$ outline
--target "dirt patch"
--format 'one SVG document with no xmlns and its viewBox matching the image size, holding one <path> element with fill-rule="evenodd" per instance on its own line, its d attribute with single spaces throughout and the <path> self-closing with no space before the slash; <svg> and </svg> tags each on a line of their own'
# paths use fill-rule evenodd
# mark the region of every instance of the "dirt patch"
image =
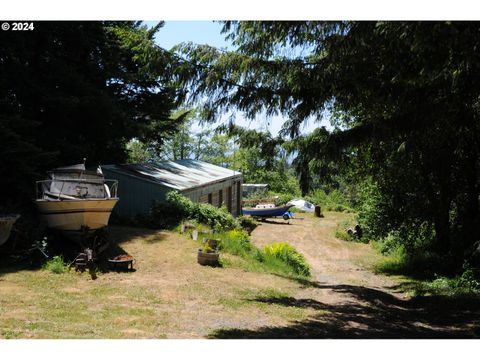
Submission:
<svg viewBox="0 0 480 360">
<path fill-rule="evenodd" d="M 296 321 L 286 326 L 267 326 L 257 329 L 222 329 L 210 334 L 215 338 L 477 338 L 480 334 L 480 305 L 476 301 L 460 303 L 455 299 L 441 298 L 412 298 L 400 292 L 398 284 L 394 279 L 374 274 L 368 269 L 380 257 L 370 245 L 343 241 L 333 236 L 338 224 L 352 215 L 339 213 L 326 213 L 325 218 L 315 218 L 306 214 L 303 219 L 291 220 L 289 225 L 282 220 L 271 220 L 261 223 L 252 234 L 252 242 L 256 245 L 262 247 L 273 242 L 287 241 L 303 253 L 312 268 L 312 281 L 305 283 L 305 287 L 296 292 L 293 297 L 267 297 L 255 299 L 262 303 L 314 310 L 319 311 L 307 320 Z"/>
</svg>

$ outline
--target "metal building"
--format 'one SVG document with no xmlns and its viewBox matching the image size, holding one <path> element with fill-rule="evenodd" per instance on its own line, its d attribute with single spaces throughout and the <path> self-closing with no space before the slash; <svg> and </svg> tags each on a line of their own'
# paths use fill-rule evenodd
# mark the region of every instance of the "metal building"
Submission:
<svg viewBox="0 0 480 360">
<path fill-rule="evenodd" d="M 218 207 L 224 205 L 233 216 L 241 215 L 242 187 L 242 174 L 238 172 L 197 160 L 185 159 L 184 160 L 166 161 L 150 164 L 106 165 L 100 166 L 106 178 L 118 180 L 119 184 L 118 193 L 120 200 L 115 209 L 122 216 L 134 217 L 139 214 L 148 213 L 154 203 L 164 201 L 168 192 L 172 190 L 176 190 L 195 202 L 208 203 Z"/>
<path fill-rule="evenodd" d="M 242 195 L 243 197 L 247 197 L 253 195 L 253 194 L 262 195 L 266 194 L 266 193 L 268 189 L 268 184 L 244 184 L 246 183 L 242 184 Z"/>
</svg>

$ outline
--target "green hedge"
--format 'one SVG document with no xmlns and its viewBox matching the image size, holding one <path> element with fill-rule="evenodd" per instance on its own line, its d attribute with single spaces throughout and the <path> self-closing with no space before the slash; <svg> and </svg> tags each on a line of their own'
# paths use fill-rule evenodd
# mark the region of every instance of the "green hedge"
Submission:
<svg viewBox="0 0 480 360">
<path fill-rule="evenodd" d="M 147 220 L 148 225 L 159 228 L 172 228 L 178 225 L 181 221 L 189 219 L 194 220 L 207 225 L 216 230 L 226 230 L 238 228 L 239 224 L 233 216 L 224 208 L 218 208 L 208 204 L 196 203 L 175 191 L 170 191 L 166 197 L 166 202 L 160 202 L 155 204 L 152 208 Z"/>
</svg>

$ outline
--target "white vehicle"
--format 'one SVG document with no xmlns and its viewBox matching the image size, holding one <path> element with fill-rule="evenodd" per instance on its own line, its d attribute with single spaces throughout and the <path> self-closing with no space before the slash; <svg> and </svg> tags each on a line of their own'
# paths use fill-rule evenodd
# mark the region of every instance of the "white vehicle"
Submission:
<svg viewBox="0 0 480 360">
<path fill-rule="evenodd" d="M 315 206 L 311 203 L 305 200 L 301 199 L 294 199 L 289 202 L 289 203 L 293 204 L 295 207 L 301 210 L 303 210 L 307 212 L 314 212 L 314 210 Z"/>
</svg>

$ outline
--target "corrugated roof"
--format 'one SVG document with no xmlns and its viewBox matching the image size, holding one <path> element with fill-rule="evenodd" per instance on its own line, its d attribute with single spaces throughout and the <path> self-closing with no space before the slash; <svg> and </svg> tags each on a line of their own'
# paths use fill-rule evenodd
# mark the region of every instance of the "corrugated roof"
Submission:
<svg viewBox="0 0 480 360">
<path fill-rule="evenodd" d="M 153 163 L 118 165 L 101 165 L 104 169 L 146 179 L 177 190 L 185 190 L 232 177 L 242 173 L 197 160 L 185 159 L 184 160 L 168 161 Z"/>
</svg>

